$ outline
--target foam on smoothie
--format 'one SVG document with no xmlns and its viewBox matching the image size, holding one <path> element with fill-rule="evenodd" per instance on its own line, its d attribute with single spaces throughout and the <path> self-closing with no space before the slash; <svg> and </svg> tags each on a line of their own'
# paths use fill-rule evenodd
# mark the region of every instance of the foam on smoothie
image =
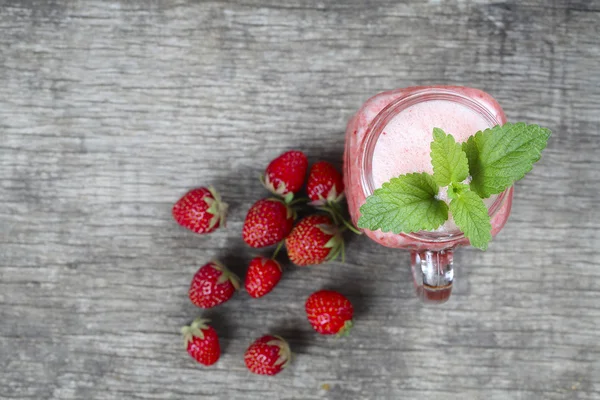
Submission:
<svg viewBox="0 0 600 400">
<path fill-rule="evenodd" d="M 468 107 L 454 102 L 439 100 L 432 100 L 415 104 L 405 109 L 394 117 L 388 124 L 380 135 L 375 147 L 372 164 L 373 181 L 377 189 L 392 178 L 403 174 L 415 172 L 424 172 L 433 173 L 430 155 L 430 145 L 433 138 L 433 128 L 440 128 L 455 138 L 457 142 L 463 142 L 478 131 L 490 127 L 489 122 L 482 116 Z"/>
<path fill-rule="evenodd" d="M 430 155 L 430 145 L 433 138 L 433 128 L 440 128 L 455 138 L 457 142 L 463 142 L 476 132 L 490 127 L 488 120 L 470 108 L 459 103 L 442 100 L 432 100 L 418 103 L 408 107 L 396 115 L 387 125 L 378 138 L 373 155 L 372 164 L 373 183 L 377 189 L 390 179 L 406 173 L 419 172 L 433 173 Z M 438 230 L 443 231 L 452 231 L 457 229 L 451 218 Z M 485 200 L 487 207 L 491 206 L 497 195 Z M 440 193 L 443 198 L 446 193 Z"/>
</svg>

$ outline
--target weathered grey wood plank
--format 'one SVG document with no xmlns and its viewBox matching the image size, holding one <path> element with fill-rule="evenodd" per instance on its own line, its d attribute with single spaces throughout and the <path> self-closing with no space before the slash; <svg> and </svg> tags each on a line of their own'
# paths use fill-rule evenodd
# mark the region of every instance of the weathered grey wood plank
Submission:
<svg viewBox="0 0 600 400">
<path fill-rule="evenodd" d="M 578 399 L 600 399 L 600 271 L 600 213 L 596 204 L 600 189 L 600 1 L 343 1 L 254 0 L 198 2 L 88 1 L 23 1 L 0 2 L 0 399 L 177 399 L 190 396 L 212 399 Z M 457 253 L 458 281 L 452 301 L 439 308 L 422 307 L 413 297 L 406 255 L 360 238 L 351 239 L 346 263 L 306 269 L 288 267 L 285 278 L 271 295 L 257 302 L 242 293 L 210 313 L 222 337 L 223 358 L 210 370 L 197 367 L 182 348 L 178 327 L 200 313 L 186 298 L 187 285 L 197 266 L 217 256 L 241 273 L 253 254 L 240 239 L 242 219 L 251 203 L 266 194 L 255 179 L 270 158 L 291 147 L 305 150 L 312 160 L 341 161 L 345 122 L 367 97 L 384 89 L 430 83 L 464 84 L 486 90 L 499 100 L 511 120 L 535 121 L 551 128 L 555 133 L 541 163 L 517 187 L 512 215 L 507 226 L 486 253 L 465 249 Z M 229 227 L 206 237 L 196 237 L 177 227 L 170 217 L 170 206 L 188 187 L 214 183 L 232 206 Z M 354 301 L 359 316 L 351 337 L 341 340 L 317 337 L 306 323 L 302 306 L 307 294 L 321 287 L 339 288 Z M 253 376 L 246 371 L 241 357 L 251 339 L 268 331 L 288 337 L 297 356 L 292 368 L 272 380 Z"/>
</svg>

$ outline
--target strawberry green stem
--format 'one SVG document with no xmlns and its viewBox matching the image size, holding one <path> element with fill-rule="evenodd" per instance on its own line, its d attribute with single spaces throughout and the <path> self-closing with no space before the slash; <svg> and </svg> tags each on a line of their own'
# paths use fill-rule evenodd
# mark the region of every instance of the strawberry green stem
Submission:
<svg viewBox="0 0 600 400">
<path fill-rule="evenodd" d="M 298 198 L 291 201 L 289 203 L 290 206 L 298 204 L 307 203 L 310 199 L 303 197 L 302 198 Z"/>
<path fill-rule="evenodd" d="M 358 235 L 362 235 L 362 232 L 355 227 L 354 226 L 353 224 L 345 219 L 341 218 L 343 223 L 349 230 Z"/>
<path fill-rule="evenodd" d="M 218 278 L 217 283 L 222 284 L 228 281 L 230 281 L 233 286 L 235 290 L 239 290 L 240 286 L 240 278 L 221 263 L 214 259 L 211 263 L 213 268 L 221 272 L 221 276 Z"/>
<path fill-rule="evenodd" d="M 228 208 L 227 203 L 223 202 L 219 193 L 215 189 L 214 187 L 210 186 L 207 188 L 213 197 L 213 199 L 207 196 L 203 198 L 204 201 L 208 206 L 207 212 L 213 215 L 209 223 L 209 228 L 212 229 L 219 221 L 220 227 L 225 227 Z"/>
<path fill-rule="evenodd" d="M 284 202 L 285 204 L 289 204 L 293 200 L 294 196 L 294 192 L 289 192 L 285 194 L 286 190 L 286 185 L 282 182 L 276 189 L 273 184 L 270 180 L 268 175 L 260 175 L 259 179 L 265 188 L 271 192 L 275 195 L 280 197 Z"/>
<path fill-rule="evenodd" d="M 279 242 L 271 258 L 273 260 L 275 260 L 280 251 L 283 246 L 284 242 L 284 240 L 283 240 Z"/>
<path fill-rule="evenodd" d="M 293 357 L 293 354 L 287 341 L 280 336 L 274 335 L 276 339 L 266 343 L 271 346 L 275 346 L 279 347 L 279 357 L 275 364 L 276 365 L 281 365 L 282 369 L 286 368 L 292 361 Z"/>
<path fill-rule="evenodd" d="M 190 326 L 185 326 L 181 328 L 181 332 L 184 338 L 185 347 L 189 342 L 193 340 L 194 336 L 204 340 L 204 335 L 203 330 L 207 329 L 209 325 L 207 325 L 210 320 L 199 317 L 197 317 Z"/>
<path fill-rule="evenodd" d="M 290 192 L 283 196 L 283 199 L 286 204 L 291 204 L 293 202 L 294 194 L 293 192 Z"/>
<path fill-rule="evenodd" d="M 331 216 L 335 225 L 338 226 L 340 225 L 339 216 L 339 215 L 335 210 L 334 208 L 330 208 L 324 207 L 324 208 Z"/>
<path fill-rule="evenodd" d="M 318 208 L 321 210 L 325 211 L 330 214 L 335 224 L 338 225 L 342 224 L 352 232 L 358 235 L 362 235 L 362 232 L 356 228 L 353 224 L 344 217 L 340 203 L 332 202 L 328 202 L 327 204 Z"/>
<path fill-rule="evenodd" d="M 336 336 L 339 338 L 340 337 L 344 337 L 348 336 L 350 331 L 353 327 L 353 321 L 351 320 L 349 320 L 345 322 L 344 325 L 339 331 Z"/>
</svg>

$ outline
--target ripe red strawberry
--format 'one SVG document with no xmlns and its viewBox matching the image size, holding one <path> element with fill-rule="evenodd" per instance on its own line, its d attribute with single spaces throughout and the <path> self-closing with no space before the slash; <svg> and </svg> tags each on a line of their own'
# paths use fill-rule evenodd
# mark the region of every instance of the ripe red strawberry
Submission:
<svg viewBox="0 0 600 400">
<path fill-rule="evenodd" d="M 280 280 L 282 275 L 282 270 L 280 265 L 277 261 L 263 257 L 256 257 L 250 262 L 245 282 L 245 287 L 250 296 L 256 298 L 262 297 L 271 291 L 277 284 Z"/>
<path fill-rule="evenodd" d="M 336 334 L 339 336 L 348 334 L 353 325 L 353 307 L 349 300 L 341 294 L 335 291 L 326 290 L 322 290 L 316 292 L 309 296 L 306 302 L 305 307 L 308 319 L 313 328 L 318 332 L 325 335 Z"/>
<path fill-rule="evenodd" d="M 187 350 L 191 357 L 201 364 L 208 366 L 217 362 L 220 356 L 220 345 L 216 331 L 211 327 L 206 324 L 210 321 L 208 319 L 196 318 L 190 326 L 185 326 L 181 328 Z"/>
<path fill-rule="evenodd" d="M 209 233 L 221 226 L 225 226 L 225 221 L 227 210 L 227 204 L 221 201 L 219 194 L 211 187 L 207 188 L 202 187 L 191 190 L 175 203 L 172 210 L 172 214 L 177 223 L 186 228 L 200 234 Z"/>
<path fill-rule="evenodd" d="M 256 340 L 247 350 L 245 354 L 244 359 L 248 369 L 255 374 L 264 375 L 276 375 L 289 365 L 292 358 L 292 354 L 288 343 L 282 338 L 278 336 L 274 336 L 266 335 Z"/>
<path fill-rule="evenodd" d="M 286 200 L 290 200 L 292 196 L 300 190 L 304 182 L 308 163 L 306 156 L 300 151 L 292 150 L 284 153 L 270 162 L 265 171 L 263 183 L 268 190 L 275 194 L 286 197 Z"/>
<path fill-rule="evenodd" d="M 344 196 L 344 185 L 342 176 L 332 164 L 324 161 L 320 161 L 312 165 L 309 174 L 307 185 L 307 190 L 310 200 L 312 200 L 311 205 L 320 206 L 327 204 L 329 202 L 338 202 L 342 200 Z"/>
<path fill-rule="evenodd" d="M 302 219 L 294 228 L 287 238 L 285 242 L 289 258 L 295 264 L 299 266 L 313 265 L 322 263 L 326 261 L 335 259 L 339 254 L 344 252 L 344 243 L 340 232 L 333 224 L 329 216 L 323 215 L 311 215 Z"/>
<path fill-rule="evenodd" d="M 290 232 L 293 226 L 294 216 L 293 210 L 282 201 L 277 199 L 269 198 L 262 199 L 253 204 L 247 214 L 243 227 L 242 235 L 245 242 L 252 247 L 259 248 L 272 245 L 282 241 Z"/>
<path fill-rule="evenodd" d="M 202 308 L 210 308 L 218 305 L 230 299 L 233 295 L 240 285 L 239 278 L 231 272 L 223 265 L 216 261 L 211 262 L 199 268 L 192 280 L 189 291 L 189 297 L 193 304 Z"/>
</svg>

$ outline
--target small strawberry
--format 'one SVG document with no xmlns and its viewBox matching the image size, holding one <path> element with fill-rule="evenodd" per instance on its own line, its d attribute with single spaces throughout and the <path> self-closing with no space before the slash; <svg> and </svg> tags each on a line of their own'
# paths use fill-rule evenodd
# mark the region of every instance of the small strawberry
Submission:
<svg viewBox="0 0 600 400">
<path fill-rule="evenodd" d="M 344 196 L 344 185 L 342 176 L 332 164 L 324 161 L 320 161 L 312 165 L 309 174 L 307 185 L 307 189 L 308 195 L 311 201 L 311 205 L 318 206 L 322 206 L 330 202 L 338 202 L 342 200 Z"/>
<path fill-rule="evenodd" d="M 330 214 L 333 220 L 336 225 L 345 225 L 345 227 L 355 233 L 360 235 L 362 233 L 344 216 L 345 212 L 341 203 L 344 197 L 344 184 L 342 176 L 333 165 L 324 161 L 316 163 L 311 167 L 307 185 L 307 191 L 311 202 L 308 204 L 317 208 Z"/>
<path fill-rule="evenodd" d="M 247 214 L 243 227 L 242 235 L 245 242 L 252 247 L 259 248 L 272 245 L 282 241 L 290 232 L 292 228 L 295 215 L 293 210 L 281 200 L 272 198 L 262 199 L 253 204 Z"/>
<path fill-rule="evenodd" d="M 233 295 L 240 285 L 239 278 L 220 263 L 216 261 L 211 262 L 199 268 L 192 280 L 189 291 L 189 297 L 192 303 L 201 308 L 209 308 L 214 307 L 230 299 Z"/>
<path fill-rule="evenodd" d="M 322 290 L 316 292 L 309 296 L 306 302 L 305 307 L 308 319 L 313 328 L 321 334 L 329 335 L 334 334 L 340 336 L 347 335 L 353 324 L 353 307 L 349 300 L 341 294 L 335 291 L 326 290 Z"/>
<path fill-rule="evenodd" d="M 211 187 L 207 188 L 202 187 L 191 190 L 175 203 L 172 210 L 172 214 L 177 223 L 186 228 L 200 234 L 209 233 L 221 226 L 225 226 L 225 221 L 227 210 L 227 204 L 221 201 L 219 194 Z"/>
<path fill-rule="evenodd" d="M 267 335 L 258 339 L 250 345 L 245 354 L 244 359 L 248 369 L 255 374 L 264 375 L 276 375 L 288 366 L 292 358 L 292 354 L 288 343 L 282 338 L 278 336 L 273 336 Z"/>
<path fill-rule="evenodd" d="M 206 324 L 210 321 L 208 319 L 196 318 L 190 326 L 185 326 L 181 328 L 187 350 L 191 357 L 201 364 L 208 366 L 217 362 L 220 356 L 220 345 L 216 331 L 211 327 Z"/>
<path fill-rule="evenodd" d="M 280 264 L 275 260 L 263 257 L 256 257 L 250 262 L 245 282 L 245 287 L 250 296 L 256 298 L 262 297 L 271 291 L 277 284 L 280 280 L 282 275 L 282 270 Z"/>
<path fill-rule="evenodd" d="M 335 259 L 339 254 L 344 252 L 344 243 L 340 232 L 333 224 L 329 216 L 323 215 L 311 215 L 302 219 L 294 228 L 285 241 L 286 246 L 289 258 L 295 265 L 302 266 L 320 264 L 326 261 Z"/>
<path fill-rule="evenodd" d="M 274 194 L 285 197 L 287 201 L 291 200 L 293 194 L 298 192 L 301 188 L 304 182 L 308 163 L 306 156 L 300 151 L 293 150 L 284 153 L 270 162 L 265 171 L 263 182 L 264 186 Z"/>
</svg>

